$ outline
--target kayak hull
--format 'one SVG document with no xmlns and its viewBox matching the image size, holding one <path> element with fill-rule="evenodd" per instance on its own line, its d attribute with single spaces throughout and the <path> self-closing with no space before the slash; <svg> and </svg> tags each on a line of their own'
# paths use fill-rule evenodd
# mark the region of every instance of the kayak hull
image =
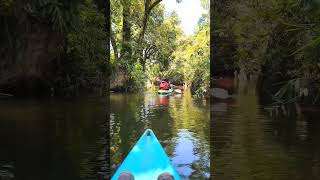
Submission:
<svg viewBox="0 0 320 180">
<path fill-rule="evenodd" d="M 163 149 L 160 143 L 154 134 L 152 130 L 148 129 L 144 133 L 129 153 L 118 169 L 114 175 L 111 180 L 117 180 L 119 176 L 122 172 L 129 172 L 133 175 L 136 180 L 157 180 L 158 176 L 163 173 L 169 173 L 174 176 L 175 180 L 181 180 L 178 174 L 172 165 L 170 160 Z"/>
<path fill-rule="evenodd" d="M 172 87 L 171 89 L 167 90 L 158 90 L 158 94 L 162 95 L 166 95 L 172 93 L 173 91 Z"/>
</svg>

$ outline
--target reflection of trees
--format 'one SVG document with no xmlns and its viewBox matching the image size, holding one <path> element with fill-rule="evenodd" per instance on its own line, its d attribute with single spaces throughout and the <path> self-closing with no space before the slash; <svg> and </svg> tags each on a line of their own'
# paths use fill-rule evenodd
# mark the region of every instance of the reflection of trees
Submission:
<svg viewBox="0 0 320 180">
<path fill-rule="evenodd" d="M 290 154 L 294 160 L 296 174 L 305 174 L 304 177 L 309 177 L 308 179 L 320 179 L 320 143 L 320 130 L 319 132 L 320 125 L 319 118 L 319 114 L 315 113 L 310 114 L 302 114 L 296 117 L 296 116 L 287 117 L 285 116 L 271 117 L 274 118 L 271 125 L 272 129 L 272 135 L 275 139 L 281 146 L 284 150 Z"/>
<path fill-rule="evenodd" d="M 110 98 L 111 98 L 111 112 L 112 112 L 110 128 L 111 128 L 110 133 L 110 137 L 111 141 L 110 145 L 111 149 L 111 165 L 119 165 L 139 137 L 142 132 L 142 128 L 138 128 L 139 126 L 139 118 L 138 117 L 140 109 L 141 102 L 143 97 L 136 95 L 113 94 Z"/>
<path fill-rule="evenodd" d="M 106 144 L 106 133 L 105 135 L 106 128 L 105 124 L 109 121 L 106 116 L 105 111 L 105 103 L 100 102 L 96 99 L 89 100 L 85 99 L 77 103 L 70 103 L 58 108 L 65 109 L 65 115 L 66 119 L 57 124 L 55 129 L 60 131 L 59 138 L 61 138 L 61 147 L 66 146 L 63 144 L 67 144 L 66 148 L 68 153 L 64 158 L 67 158 L 71 162 L 78 179 L 97 179 L 97 172 L 100 172 L 103 177 L 107 174 L 106 170 L 103 171 L 100 166 L 104 164 L 109 155 L 103 154 Z M 61 177 L 57 177 L 57 179 L 64 179 L 65 174 L 61 173 Z M 108 97 L 99 97 L 103 99 Z M 58 157 L 58 154 L 54 155 Z M 58 162 L 54 163 L 58 165 Z"/>
<path fill-rule="evenodd" d="M 172 98 L 170 102 L 170 107 L 169 112 L 174 120 L 173 129 L 175 135 L 179 129 L 186 129 L 190 132 L 188 134 L 192 136 L 190 139 L 192 141 L 194 149 L 193 148 L 195 155 L 199 158 L 192 163 L 192 169 L 194 170 L 190 178 L 200 179 L 203 178 L 205 173 L 209 174 L 210 170 L 209 159 L 210 148 L 209 150 L 210 127 L 209 129 L 210 116 L 208 108 L 203 107 L 199 109 L 199 105 L 192 98 L 191 94 L 187 91 L 182 98 Z"/>
<path fill-rule="evenodd" d="M 102 103 L 95 98 L 90 99 L 86 98 L 74 100 L 65 100 L 61 101 L 56 99 L 52 102 L 42 101 L 19 101 L 18 103 L 6 104 L 6 108 L 0 107 L 0 119 L 4 118 L 12 120 L 15 124 L 10 130 L 13 132 L 12 136 L 6 137 L 15 145 L 9 148 L 12 153 L 10 158 L 13 162 L 15 178 L 20 179 L 97 179 L 97 174 L 99 163 L 97 159 L 103 148 L 103 144 L 100 140 L 105 134 L 100 131 L 105 127 L 101 127 L 106 121 Z M 6 113 L 1 113 L 3 109 Z"/>
<path fill-rule="evenodd" d="M 198 102 L 195 102 L 190 93 L 190 91 L 187 91 L 181 99 L 179 98 L 172 98 L 170 101 L 170 107 L 169 112 L 171 116 L 175 119 L 174 124 L 174 128 L 175 130 L 180 129 L 188 129 L 193 132 L 196 132 L 197 136 L 202 140 L 205 142 L 209 142 L 210 132 L 209 125 L 210 117 L 209 108 L 203 107 L 204 108 L 199 108 Z"/>
<path fill-rule="evenodd" d="M 110 128 L 111 136 L 111 150 L 112 164 L 119 165 L 142 134 L 147 128 L 152 128 L 158 138 L 161 142 L 163 146 L 166 146 L 167 141 L 165 140 L 171 137 L 170 128 L 167 127 L 170 123 L 171 119 L 167 112 L 166 108 L 162 108 L 155 105 L 151 105 L 146 102 L 143 95 L 133 94 L 126 95 L 124 94 L 115 94 L 111 96 L 111 106 L 112 112 Z M 158 96 L 149 96 L 150 99 L 154 98 L 158 98 Z"/>
<path fill-rule="evenodd" d="M 281 175 L 278 177 L 275 172 L 284 171 L 287 167 L 282 165 L 287 164 L 285 154 L 279 152 L 270 156 L 270 151 L 277 151 L 265 141 L 263 118 L 261 114 L 257 98 L 253 87 L 243 87 L 239 89 L 239 94 L 236 98 L 231 112 L 227 113 L 226 118 L 217 119 L 214 124 L 217 124 L 217 128 L 227 125 L 228 132 L 218 131 L 215 132 L 218 138 L 221 137 L 225 137 L 218 139 L 225 143 L 214 143 L 214 148 L 221 148 L 213 151 L 220 154 L 214 154 L 213 165 L 214 163 L 213 177 L 230 179 L 230 178 L 235 177 L 242 179 L 253 179 L 257 178 L 266 179 L 271 179 L 275 177 L 278 179 L 282 179 Z"/>
<path fill-rule="evenodd" d="M 312 130 L 312 126 L 319 127 L 319 125 L 310 125 L 304 121 L 299 120 L 295 121 L 296 117 L 291 117 L 287 120 L 283 117 L 276 119 L 270 120 L 261 110 L 255 90 L 250 82 L 239 89 L 239 93 L 235 98 L 234 104 L 229 104 L 230 107 L 227 113 L 214 117 L 213 144 L 214 148 L 213 153 L 213 178 L 220 179 L 278 179 L 282 180 L 293 179 L 314 179 L 320 175 L 315 175 L 314 169 L 319 168 L 319 164 L 313 162 L 319 162 L 319 149 L 318 145 L 315 141 L 319 140 L 319 133 L 315 133 L 315 129 Z"/>
</svg>

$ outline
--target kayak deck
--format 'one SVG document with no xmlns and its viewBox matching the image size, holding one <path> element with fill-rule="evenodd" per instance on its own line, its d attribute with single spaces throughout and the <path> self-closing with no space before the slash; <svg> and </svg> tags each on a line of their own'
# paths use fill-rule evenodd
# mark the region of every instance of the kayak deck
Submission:
<svg viewBox="0 0 320 180">
<path fill-rule="evenodd" d="M 147 129 L 129 153 L 118 169 L 114 175 L 111 180 L 117 180 L 119 175 L 123 172 L 129 172 L 133 175 L 135 180 L 157 180 L 158 176 L 163 173 L 169 173 L 174 176 L 174 180 L 181 180 L 178 174 L 171 163 L 170 159 L 169 159 L 155 135 L 151 129 Z"/>
</svg>

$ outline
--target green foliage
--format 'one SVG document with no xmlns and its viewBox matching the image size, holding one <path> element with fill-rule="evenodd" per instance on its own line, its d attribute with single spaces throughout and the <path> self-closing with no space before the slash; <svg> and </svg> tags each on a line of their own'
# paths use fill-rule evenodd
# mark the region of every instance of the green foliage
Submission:
<svg viewBox="0 0 320 180">
<path fill-rule="evenodd" d="M 301 79 L 294 79 L 283 83 L 283 84 L 279 90 L 274 94 L 273 99 L 275 101 L 274 105 L 282 105 L 291 103 L 297 101 L 297 99 L 303 96 L 308 96 L 308 89 L 304 87 L 302 83 L 304 81 Z"/>
<path fill-rule="evenodd" d="M 209 10 L 210 2 L 209 0 L 200 0 L 202 6 L 205 10 Z"/>
<path fill-rule="evenodd" d="M 138 62 L 136 62 L 133 67 L 132 71 L 130 73 L 132 79 L 134 84 L 133 84 L 135 89 L 140 89 L 144 88 L 144 84 L 145 84 L 147 78 L 143 70 L 143 69 L 142 65 Z"/>
<path fill-rule="evenodd" d="M 85 4 L 81 5 L 79 9 L 80 11 L 80 24 L 79 28 L 75 31 L 70 32 L 68 35 L 68 52 L 73 54 L 81 61 L 90 63 L 90 61 L 101 61 L 105 59 L 105 47 L 104 43 L 106 38 L 106 33 L 104 30 L 105 23 L 105 19 L 103 15 L 98 12 L 96 7 L 91 0 L 86 0 Z"/>
<path fill-rule="evenodd" d="M 0 0 L 0 14 L 5 14 L 3 13 L 7 14 L 10 10 L 12 10 L 14 5 L 14 1 L 12 0 Z"/>
<path fill-rule="evenodd" d="M 197 95 L 201 96 L 207 93 L 209 88 L 210 71 L 209 48 L 209 24 L 208 15 L 204 14 L 200 19 L 201 23 L 200 22 L 197 30 L 194 35 L 189 37 L 185 37 L 179 28 L 174 25 L 180 23 L 178 18 L 176 14 L 173 14 L 166 19 L 161 27 L 157 28 L 164 33 L 156 37 L 164 37 L 160 39 L 156 39 L 152 42 L 159 43 L 155 45 L 157 46 L 163 58 L 164 56 L 165 58 L 163 62 L 161 56 L 157 56 L 154 61 L 163 65 L 162 67 L 162 71 L 159 75 L 164 78 L 170 79 L 173 84 L 180 85 L 185 84 L 191 86 L 193 91 Z"/>
<path fill-rule="evenodd" d="M 165 14 L 164 6 L 160 4 L 153 8 L 149 15 L 145 32 L 142 40 L 140 40 L 144 17 L 144 1 L 140 0 L 130 0 L 130 18 L 125 20 L 131 24 L 131 40 L 130 45 L 134 52 L 131 60 L 122 56 L 116 57 L 116 51 L 122 52 L 126 49 L 123 41 L 124 35 L 123 28 L 124 15 L 122 11 L 124 9 L 119 0 L 112 0 L 110 3 L 114 5 L 113 10 L 118 12 L 112 12 L 112 32 L 114 35 L 114 42 L 111 42 L 114 51 L 111 56 L 113 65 L 116 70 L 126 71 L 131 77 L 131 84 L 135 87 L 143 87 L 146 80 L 154 81 L 157 76 L 168 79 L 175 85 L 180 85 L 185 84 L 192 85 L 192 90 L 198 94 L 203 94 L 207 92 L 209 88 L 209 69 L 210 65 L 209 56 L 209 18 L 208 14 L 203 14 L 199 21 L 197 32 L 191 37 L 186 37 L 180 26 L 180 20 L 178 16 L 175 12 L 169 14 Z M 209 4 L 208 0 L 201 1 L 204 8 L 208 10 Z"/>
<path fill-rule="evenodd" d="M 319 50 L 320 40 L 320 26 L 319 22 L 320 18 L 320 7 L 316 0 L 305 1 L 285 0 L 276 1 L 272 0 L 260 1 L 241 0 L 239 1 L 233 1 L 215 2 L 214 23 L 215 28 L 214 33 L 215 49 L 214 58 L 222 63 L 222 68 L 227 69 L 228 65 L 228 61 L 232 61 L 231 65 L 233 70 L 239 68 L 248 74 L 261 75 L 263 80 L 261 88 L 264 93 L 271 93 L 276 103 L 283 102 L 281 103 L 295 102 L 302 99 L 292 95 L 293 91 L 292 87 L 292 83 L 299 79 L 305 81 L 301 84 L 301 88 L 308 88 L 310 92 L 309 96 L 313 97 L 317 96 L 316 88 L 319 83 L 319 76 L 317 75 L 320 71 L 318 66 L 320 55 Z M 280 86 L 274 86 L 279 80 L 286 82 Z M 233 54 L 231 57 L 227 54 Z M 283 94 L 283 96 L 278 95 Z"/>
<path fill-rule="evenodd" d="M 151 66 L 148 66 L 147 68 L 147 72 L 148 78 L 150 81 L 154 81 L 156 77 L 160 75 L 161 71 L 160 69 L 160 65 L 159 64 L 155 64 Z"/>
<path fill-rule="evenodd" d="M 30 92 L 35 94 L 36 90 L 46 91 L 52 94 L 52 91 L 63 94 L 69 90 L 72 94 L 81 88 L 92 89 L 104 83 L 110 70 L 108 65 L 107 32 L 105 29 L 108 16 L 101 13 L 106 11 L 98 10 L 96 6 L 97 1 L 89 0 L 23 0 L 19 1 L 9 0 L 0 0 L 0 24 L 3 29 L 1 29 L 0 42 L 0 55 L 5 60 L 0 65 L 0 86 L 9 87 L 14 87 L 13 91 L 19 91 L 24 92 L 24 86 L 30 87 Z"/>
<path fill-rule="evenodd" d="M 28 16 L 35 18 L 39 21 L 50 24 L 54 30 L 56 30 L 63 34 L 67 32 L 70 28 L 75 28 L 75 26 L 77 19 L 78 5 L 79 5 L 81 1 L 79 0 L 64 1 L 60 0 L 35 0 L 37 1 L 17 2 L 15 4 L 16 8 L 22 8 L 17 11 L 21 12 L 22 11 L 28 14 Z"/>
<path fill-rule="evenodd" d="M 156 62 L 161 64 L 161 69 L 167 69 L 168 65 L 173 58 L 174 60 L 173 53 L 176 49 L 178 40 L 182 35 L 183 33 L 180 27 L 179 28 L 180 21 L 176 13 L 171 13 L 168 17 L 164 17 L 163 21 L 161 18 L 156 19 L 161 22 L 157 23 L 156 22 L 150 23 L 148 30 L 146 33 L 145 42 L 145 53 L 146 51 L 145 58 L 147 58 L 147 63 L 151 63 L 151 64 Z M 161 16 L 164 16 L 163 11 Z"/>
<path fill-rule="evenodd" d="M 201 24 L 193 36 L 185 38 L 180 41 L 179 47 L 175 53 L 175 59 L 170 67 L 172 72 L 173 71 L 181 69 L 180 71 L 183 75 L 183 80 L 186 85 L 191 85 L 192 89 L 196 94 L 201 95 L 207 93 L 209 88 L 210 74 L 210 63 L 209 28 L 209 24 L 208 20 L 204 20 L 205 23 Z"/>
<path fill-rule="evenodd" d="M 175 85 L 183 85 L 185 82 L 184 83 L 183 67 L 179 67 L 181 68 L 170 68 L 166 71 L 162 71 L 162 73 L 160 73 L 161 77 L 163 77 L 167 79 L 170 79 L 171 83 Z M 170 64 L 172 65 L 175 63 Z"/>
<path fill-rule="evenodd" d="M 104 72 L 106 68 L 104 61 L 106 61 L 106 53 L 105 40 L 107 39 L 106 34 L 104 30 L 105 24 L 105 18 L 103 14 L 99 13 L 95 4 L 90 0 L 86 0 L 79 8 L 79 14 L 80 20 L 78 29 L 69 33 L 67 37 L 68 43 L 68 47 L 67 51 L 68 55 L 77 65 L 82 81 L 85 81 L 85 83 L 94 83 L 96 78 Z"/>
</svg>

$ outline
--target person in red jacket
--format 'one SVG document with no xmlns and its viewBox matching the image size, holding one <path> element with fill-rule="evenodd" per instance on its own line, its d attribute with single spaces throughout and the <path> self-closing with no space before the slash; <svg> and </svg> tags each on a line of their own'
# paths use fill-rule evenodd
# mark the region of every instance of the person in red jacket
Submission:
<svg viewBox="0 0 320 180">
<path fill-rule="evenodd" d="M 163 90 L 169 90 L 171 86 L 170 83 L 169 83 L 165 80 L 160 82 L 160 87 L 159 85 L 160 88 L 158 89 Z"/>
</svg>

